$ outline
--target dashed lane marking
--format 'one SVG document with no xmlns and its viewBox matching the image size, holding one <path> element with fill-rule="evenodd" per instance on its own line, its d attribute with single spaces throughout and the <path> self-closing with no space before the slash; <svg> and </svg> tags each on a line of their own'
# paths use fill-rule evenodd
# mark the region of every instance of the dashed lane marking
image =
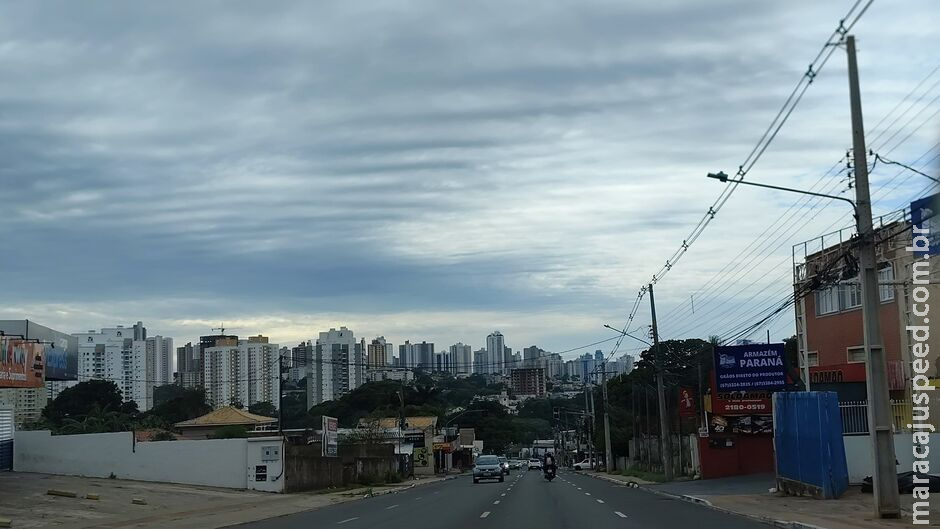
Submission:
<svg viewBox="0 0 940 529">
<path fill-rule="evenodd" d="M 627 517 L 624 513 L 617 511 L 615 511 L 615 514 L 620 517 L 622 518 L 626 518 Z"/>
<path fill-rule="evenodd" d="M 347 519 L 336 523 L 339 525 L 344 524 L 346 524 L 345 523 L 359 519 L 359 517 L 355 517 L 353 518 Z"/>
<path fill-rule="evenodd" d="M 500 500 L 496 500 L 495 502 L 494 500 L 494 505 L 496 505 L 500 504 Z"/>
<path fill-rule="evenodd" d="M 603 504 L 606 502 L 602 501 L 604 500 L 598 499 L 596 501 L 601 504 Z"/>
<path fill-rule="evenodd" d="M 490 514 L 489 510 L 481 514 L 480 518 L 487 518 Z"/>
<path fill-rule="evenodd" d="M 396 508 L 400 505 L 396 504 L 385 508 L 388 510 Z"/>
<path fill-rule="evenodd" d="M 585 492 L 585 495 L 590 496 L 592 495 L 588 492 Z"/>
<path fill-rule="evenodd" d="M 504 493 L 500 495 L 502 496 L 500 497 L 505 497 L 506 495 L 506 493 Z"/>
</svg>

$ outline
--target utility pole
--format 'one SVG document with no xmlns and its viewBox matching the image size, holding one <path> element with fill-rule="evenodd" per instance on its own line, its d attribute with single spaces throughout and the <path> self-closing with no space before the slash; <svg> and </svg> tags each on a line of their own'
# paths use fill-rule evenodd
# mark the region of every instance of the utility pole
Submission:
<svg viewBox="0 0 940 529">
<path fill-rule="evenodd" d="M 669 419 L 666 409 L 663 366 L 662 361 L 662 357 L 659 345 L 658 330 L 656 316 L 655 303 L 653 291 L 653 284 L 649 283 L 649 289 L 651 308 L 652 331 L 654 343 L 657 379 L 658 406 L 660 419 L 661 445 L 664 475 L 666 481 L 672 481 L 673 477 L 673 473 L 671 451 L 671 437 Z"/>
<path fill-rule="evenodd" d="M 285 371 L 284 362 L 284 356 L 279 354 L 278 358 L 278 423 L 279 435 L 283 436 L 283 399 L 284 395 L 283 386 L 283 380 Z"/>
<path fill-rule="evenodd" d="M 593 437 L 592 433 L 593 421 L 592 407 L 593 397 L 590 393 L 589 389 L 589 385 L 585 382 L 585 426 L 588 443 L 588 461 L 590 462 L 594 456 Z"/>
<path fill-rule="evenodd" d="M 873 488 L 875 503 L 875 514 L 881 518 L 898 518 L 900 514 L 899 495 L 897 485 L 895 453 L 887 376 L 886 359 L 879 328 L 879 295 L 874 235 L 863 122 L 854 35 L 849 35 L 846 39 L 850 95 L 857 215 L 856 219 L 859 242 L 859 271 L 862 289 L 862 309 L 864 344 L 866 356 L 866 371 L 869 431 L 873 446 L 874 459 Z"/>
<path fill-rule="evenodd" d="M 607 474 L 613 472 L 613 460 L 611 442 L 609 417 L 608 406 L 607 375 L 606 366 L 606 362 L 602 364 L 603 371 L 602 376 L 603 411 L 604 415 L 605 443 L 605 466 Z"/>
</svg>

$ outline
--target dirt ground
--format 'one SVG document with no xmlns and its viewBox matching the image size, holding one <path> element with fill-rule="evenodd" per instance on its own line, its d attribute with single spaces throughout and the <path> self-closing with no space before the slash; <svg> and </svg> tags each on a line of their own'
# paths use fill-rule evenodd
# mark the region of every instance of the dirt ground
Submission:
<svg viewBox="0 0 940 529">
<path fill-rule="evenodd" d="M 206 529 L 221 527 L 314 509 L 336 503 L 358 499 L 369 493 L 388 493 L 407 486 L 360 489 L 328 494 L 308 493 L 287 495 L 173 484 L 7 472 L 0 474 L 0 518 L 11 519 L 15 528 L 55 528 L 68 529 L 91 528 L 113 529 L 131 527 L 139 528 Z M 47 495 L 50 489 L 75 492 L 76 498 Z M 140 506 L 131 502 L 139 498 L 146 503 Z M 87 494 L 98 495 L 99 500 L 87 499 Z"/>
</svg>

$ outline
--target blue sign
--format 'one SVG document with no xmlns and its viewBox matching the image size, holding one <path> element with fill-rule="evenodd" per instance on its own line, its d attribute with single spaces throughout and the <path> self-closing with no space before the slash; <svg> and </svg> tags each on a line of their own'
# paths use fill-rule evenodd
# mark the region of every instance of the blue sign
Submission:
<svg viewBox="0 0 940 529">
<path fill-rule="evenodd" d="M 752 344 L 733 346 L 715 346 L 715 367 L 717 392 L 754 391 L 772 391 L 786 387 L 785 344 Z"/>
<path fill-rule="evenodd" d="M 940 193 L 911 202 L 912 240 L 912 244 L 915 249 L 914 254 L 918 257 L 923 257 L 927 255 L 935 255 L 940 249 L 940 220 L 936 217 L 940 212 Z"/>
<path fill-rule="evenodd" d="M 59 380 L 76 379 L 75 369 L 69 369 L 69 356 L 66 350 L 62 348 L 45 345 L 44 352 L 46 362 L 45 367 L 45 378 L 52 380 Z"/>
</svg>

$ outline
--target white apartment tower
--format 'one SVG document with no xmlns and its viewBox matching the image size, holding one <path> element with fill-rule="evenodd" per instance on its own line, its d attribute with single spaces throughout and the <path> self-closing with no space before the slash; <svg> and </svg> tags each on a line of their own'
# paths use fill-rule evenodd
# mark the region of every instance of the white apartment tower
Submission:
<svg viewBox="0 0 940 529">
<path fill-rule="evenodd" d="M 471 346 L 459 342 L 449 347 L 449 351 L 451 372 L 456 375 L 465 376 L 471 374 L 473 367 L 473 354 Z"/>
<path fill-rule="evenodd" d="M 226 340 L 204 350 L 203 364 L 206 398 L 216 408 L 237 404 L 246 408 L 254 403 L 267 402 L 279 407 L 279 344 L 271 344 L 266 337 L 260 335 L 243 340 Z"/>
<path fill-rule="evenodd" d="M 313 351 L 313 356 L 308 363 L 307 390 L 308 408 L 326 401 L 336 400 L 365 383 L 365 363 L 366 345 L 364 339 L 357 342 L 352 331 L 345 327 L 320 333 Z"/>
<path fill-rule="evenodd" d="M 173 350 L 173 339 L 160 336 L 147 337 L 146 330 L 140 321 L 132 327 L 119 326 L 72 334 L 78 338 L 78 372 L 80 380 L 102 379 L 114 381 L 122 393 L 124 401 L 134 401 L 142 412 L 153 408 L 153 387 L 172 383 L 171 372 L 171 355 Z"/>
<path fill-rule="evenodd" d="M 487 374 L 497 374 L 508 373 L 509 364 L 507 365 L 505 341 L 503 336 L 498 330 L 487 336 L 486 343 L 487 358 L 485 367 L 483 372 Z"/>
</svg>

